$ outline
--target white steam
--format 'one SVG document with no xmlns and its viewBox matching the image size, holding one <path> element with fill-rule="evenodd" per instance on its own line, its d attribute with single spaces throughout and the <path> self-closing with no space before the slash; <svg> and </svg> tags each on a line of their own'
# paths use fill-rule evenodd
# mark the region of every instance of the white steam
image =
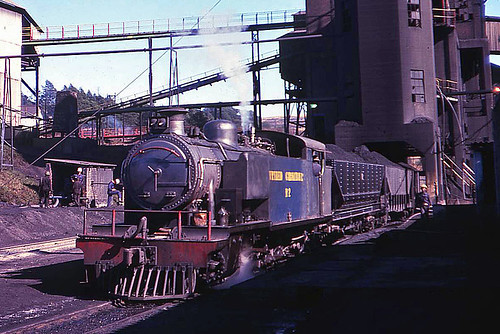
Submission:
<svg viewBox="0 0 500 334">
<path fill-rule="evenodd" d="M 242 127 L 244 132 L 248 131 L 253 123 L 251 108 L 248 101 L 252 99 L 252 82 L 250 78 L 246 77 L 248 67 L 246 65 L 247 61 L 245 55 L 249 53 L 244 51 L 245 46 L 239 45 L 244 41 L 243 37 L 248 35 L 242 34 L 243 28 L 238 27 L 238 30 L 233 33 L 224 33 L 218 32 L 216 28 L 209 35 L 204 35 L 209 57 L 216 62 L 228 79 L 230 89 L 236 93 L 236 99 L 240 101 L 239 109 L 241 117 Z M 220 45 L 220 43 L 236 44 L 234 45 Z"/>
<path fill-rule="evenodd" d="M 255 265 L 255 261 L 253 260 L 250 252 L 242 252 L 240 255 L 240 266 L 233 275 L 228 278 L 222 283 L 214 287 L 216 289 L 226 289 L 255 277 L 254 269 Z"/>
</svg>

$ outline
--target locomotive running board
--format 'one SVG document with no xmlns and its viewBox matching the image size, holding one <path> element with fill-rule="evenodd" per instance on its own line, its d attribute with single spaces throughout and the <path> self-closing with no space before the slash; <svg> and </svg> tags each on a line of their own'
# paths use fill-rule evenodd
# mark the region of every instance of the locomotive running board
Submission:
<svg viewBox="0 0 500 334">
<path fill-rule="evenodd" d="M 364 207 L 353 209 L 349 209 L 332 213 L 334 214 L 317 217 L 305 219 L 300 219 L 287 222 L 273 223 L 269 229 L 273 231 L 282 229 L 286 229 L 306 225 L 312 225 L 326 221 L 333 222 L 358 217 L 380 211 L 381 209 L 379 203 L 374 205 L 368 205 Z"/>
<path fill-rule="evenodd" d="M 142 265 L 124 270 L 118 270 L 118 268 L 113 268 L 114 273 L 110 273 L 110 278 L 109 293 L 112 297 L 127 300 L 143 301 L 154 300 L 181 299 L 185 299 L 194 293 L 196 282 L 196 272 L 191 265 L 183 265 L 162 267 L 154 266 L 146 266 Z"/>
</svg>

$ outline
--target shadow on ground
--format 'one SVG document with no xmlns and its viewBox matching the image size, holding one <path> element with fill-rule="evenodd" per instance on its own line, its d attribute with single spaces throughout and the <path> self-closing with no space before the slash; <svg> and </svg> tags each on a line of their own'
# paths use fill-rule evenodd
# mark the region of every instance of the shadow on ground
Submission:
<svg viewBox="0 0 500 334">
<path fill-rule="evenodd" d="M 405 230 L 393 230 L 376 239 L 356 244 L 325 248 L 316 253 L 294 259 L 282 267 L 227 290 L 209 292 L 195 299 L 184 302 L 169 310 L 120 331 L 122 333 L 161 332 L 168 328 L 170 332 L 197 333 L 357 333 L 363 332 L 386 333 L 423 333 L 450 332 L 455 333 L 486 332 L 496 321 L 500 307 L 497 301 L 500 296 L 498 273 L 500 255 L 496 231 L 493 227 L 479 227 L 474 208 L 466 207 L 451 207 L 446 210 L 437 208 L 436 217 L 431 221 L 419 221 Z"/>
<path fill-rule="evenodd" d="M 84 269 L 83 260 L 73 260 L 73 261 L 38 267 L 29 268 L 11 272 L 4 274 L 3 278 L 10 280 L 33 280 L 37 282 L 29 286 L 45 294 L 71 297 L 75 297 L 81 299 L 87 299 L 93 297 L 82 282 L 84 281 Z"/>
</svg>

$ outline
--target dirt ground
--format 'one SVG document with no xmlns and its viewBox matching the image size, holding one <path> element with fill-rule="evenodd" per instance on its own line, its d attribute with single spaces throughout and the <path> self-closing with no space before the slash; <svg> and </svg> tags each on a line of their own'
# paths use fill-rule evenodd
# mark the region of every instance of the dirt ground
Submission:
<svg viewBox="0 0 500 334">
<path fill-rule="evenodd" d="M 14 169 L 8 168 L 8 167 L 0 171 L 0 202 L 4 202 L 17 205 L 30 205 L 37 204 L 39 200 L 38 191 L 39 181 L 44 172 L 44 167 L 34 166 L 30 165 L 18 152 L 14 152 Z M 8 160 L 10 160 L 10 155 L 8 155 Z M 10 161 L 5 162 L 10 164 Z"/>
<path fill-rule="evenodd" d="M 83 220 L 84 212 L 83 208 L 75 207 L 66 207 L 46 208 L 30 207 L 26 206 L 22 207 L 0 202 L 0 247 L 15 245 L 39 241 L 75 236 L 83 231 Z M 88 215 L 88 222 L 91 224 L 100 222 L 105 223 L 110 222 L 110 213 L 99 212 Z"/>
</svg>

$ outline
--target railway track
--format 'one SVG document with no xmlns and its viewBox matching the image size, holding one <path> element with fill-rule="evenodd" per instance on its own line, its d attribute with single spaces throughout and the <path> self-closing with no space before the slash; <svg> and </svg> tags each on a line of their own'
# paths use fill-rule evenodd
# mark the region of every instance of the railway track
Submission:
<svg viewBox="0 0 500 334">
<path fill-rule="evenodd" d="M 26 333 L 40 332 L 60 324 L 82 318 L 98 312 L 102 309 L 111 305 L 110 301 L 101 304 L 84 309 L 77 310 L 68 314 L 59 315 L 54 317 L 19 327 L 3 332 L 3 334 Z"/>
<path fill-rule="evenodd" d="M 101 326 L 93 330 L 87 332 L 87 334 L 103 334 L 113 332 L 119 330 L 128 326 L 133 325 L 148 318 L 158 314 L 171 308 L 182 302 L 169 302 L 144 311 L 114 322 L 108 324 L 104 326 Z"/>
<path fill-rule="evenodd" d="M 47 241 L 31 243 L 20 245 L 5 247 L 0 248 L 0 263 L 5 262 L 22 259 L 28 257 L 34 256 L 39 252 L 53 252 L 72 249 L 75 248 L 76 237 L 67 237 L 69 238 L 56 239 Z"/>
<path fill-rule="evenodd" d="M 362 242 L 376 238 L 388 230 L 397 229 L 405 229 L 409 226 L 413 224 L 416 220 L 420 218 L 420 213 L 415 213 L 409 217 L 404 221 L 397 221 L 386 224 L 379 228 L 374 229 L 364 233 L 357 234 L 351 235 L 347 235 L 339 239 L 332 244 L 332 246 L 341 245 L 359 242 Z"/>
<path fill-rule="evenodd" d="M 97 334 L 113 332 L 134 324 L 167 310 L 179 304 L 179 302 L 171 302 L 160 304 L 137 304 L 130 307 L 116 307 L 114 303 L 110 302 L 103 302 L 103 303 L 91 306 L 68 313 L 55 316 L 23 326 L 11 329 L 1 333 L 6 334 L 37 333 L 41 334 L 48 333 L 52 334 L 55 333 L 84 332 L 88 334 Z"/>
</svg>

